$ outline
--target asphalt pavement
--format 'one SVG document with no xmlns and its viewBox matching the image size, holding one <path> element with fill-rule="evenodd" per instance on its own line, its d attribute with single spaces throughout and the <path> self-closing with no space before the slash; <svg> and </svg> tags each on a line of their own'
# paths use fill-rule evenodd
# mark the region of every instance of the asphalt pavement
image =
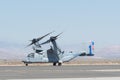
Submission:
<svg viewBox="0 0 120 80">
<path fill-rule="evenodd" d="M 47 79 L 62 78 L 92 78 L 97 77 L 95 78 L 100 77 L 119 77 L 120 75 L 120 65 L 73 65 L 75 66 L 71 65 L 56 66 L 52 66 L 48 65 L 49 66 L 0 66 L 0 79 Z"/>
</svg>

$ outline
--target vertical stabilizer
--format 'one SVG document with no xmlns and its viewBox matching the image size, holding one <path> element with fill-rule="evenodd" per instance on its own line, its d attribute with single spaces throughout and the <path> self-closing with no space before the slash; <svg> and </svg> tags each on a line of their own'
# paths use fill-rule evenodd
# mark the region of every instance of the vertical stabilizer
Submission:
<svg viewBox="0 0 120 80">
<path fill-rule="evenodd" d="M 94 53 L 94 41 L 91 41 L 89 47 L 89 54 L 86 55 L 90 56 L 94 56 L 93 51 Z"/>
</svg>

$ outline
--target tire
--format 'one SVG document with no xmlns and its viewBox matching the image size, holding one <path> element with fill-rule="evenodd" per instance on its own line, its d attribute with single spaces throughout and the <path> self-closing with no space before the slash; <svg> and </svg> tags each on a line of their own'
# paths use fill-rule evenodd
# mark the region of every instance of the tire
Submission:
<svg viewBox="0 0 120 80">
<path fill-rule="evenodd" d="M 58 63 L 58 66 L 62 66 L 62 63 Z"/>
<path fill-rule="evenodd" d="M 25 65 L 28 66 L 27 62 Z"/>
<path fill-rule="evenodd" d="M 53 63 L 53 66 L 56 66 L 56 63 Z"/>
</svg>

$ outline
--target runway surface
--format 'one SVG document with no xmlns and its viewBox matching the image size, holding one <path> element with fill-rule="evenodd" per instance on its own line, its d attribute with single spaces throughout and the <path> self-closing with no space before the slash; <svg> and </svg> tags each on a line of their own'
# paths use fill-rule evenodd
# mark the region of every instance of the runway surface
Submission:
<svg viewBox="0 0 120 80">
<path fill-rule="evenodd" d="M 49 79 L 56 78 L 89 78 L 104 77 L 120 77 L 120 65 L 84 65 L 64 66 L 66 65 L 60 66 L 53 66 L 47 65 L 49 66 L 1 66 L 0 69 L 0 79 L 47 79 L 51 78 Z"/>
</svg>

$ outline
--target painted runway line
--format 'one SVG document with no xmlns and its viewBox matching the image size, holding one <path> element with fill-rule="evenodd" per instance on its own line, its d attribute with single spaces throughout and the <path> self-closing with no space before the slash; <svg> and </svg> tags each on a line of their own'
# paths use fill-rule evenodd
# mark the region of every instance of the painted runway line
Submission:
<svg viewBox="0 0 120 80">
<path fill-rule="evenodd" d="M 120 77 L 104 77 L 102 78 L 60 78 L 48 79 L 6 79 L 9 80 L 120 80 Z"/>
<path fill-rule="evenodd" d="M 120 72 L 120 69 L 109 69 L 103 70 L 105 69 L 101 70 L 90 70 L 88 71 L 92 71 L 103 72 Z"/>
</svg>

